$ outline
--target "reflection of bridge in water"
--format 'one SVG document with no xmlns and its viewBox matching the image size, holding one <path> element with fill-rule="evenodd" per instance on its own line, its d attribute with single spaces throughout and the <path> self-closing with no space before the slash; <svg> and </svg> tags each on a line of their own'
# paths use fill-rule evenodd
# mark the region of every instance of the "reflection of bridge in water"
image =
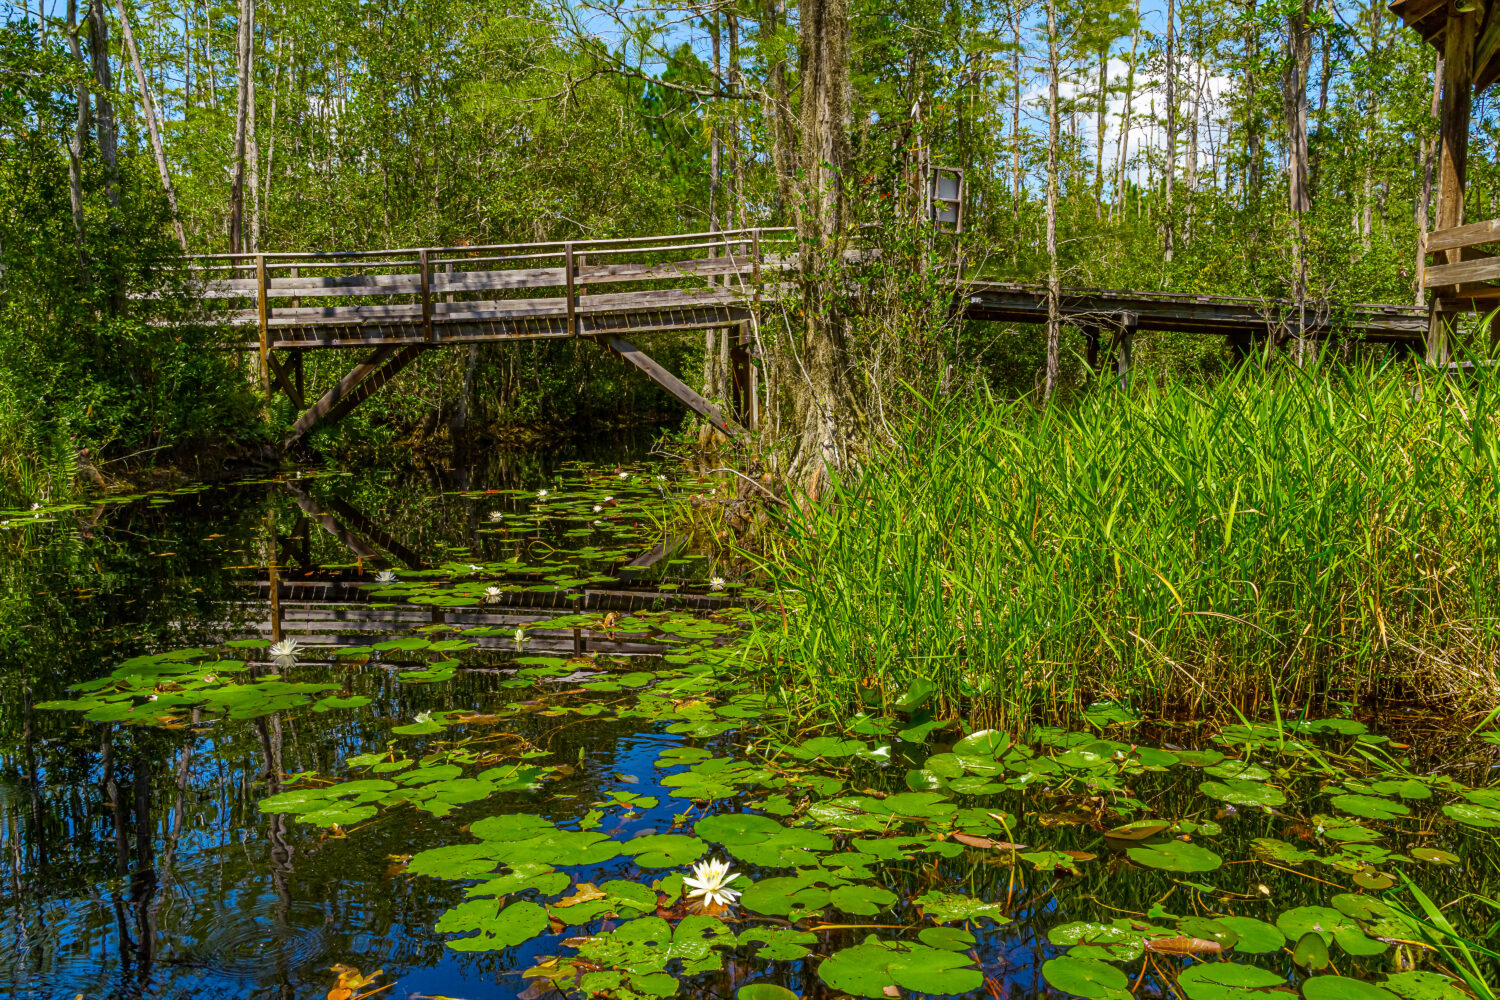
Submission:
<svg viewBox="0 0 1500 1000">
<path fill-rule="evenodd" d="M 570 656 L 602 653 L 624 655 L 661 653 L 670 647 L 641 635 L 568 624 L 549 629 L 544 622 L 582 613 L 619 614 L 668 609 L 711 611 L 728 606 L 732 599 L 712 594 L 684 594 L 661 590 L 651 580 L 685 545 L 685 539 L 669 539 L 614 570 L 614 582 L 547 592 L 524 589 L 539 582 L 537 574 L 522 574 L 485 581 L 506 590 L 476 606 L 458 607 L 400 601 L 372 596 L 373 568 L 390 563 L 390 555 L 412 569 L 427 565 L 412 548 L 380 528 L 349 502 L 336 498 L 315 499 L 292 483 L 282 484 L 299 506 L 299 518 L 289 535 L 275 534 L 275 559 L 251 581 L 250 616 L 241 638 L 295 639 L 314 656 L 322 649 L 381 641 L 436 625 L 456 629 L 506 629 L 503 635 L 464 636 L 481 650 L 517 653 L 513 630 L 526 625 L 523 653 Z M 348 571 L 317 566 L 311 554 L 311 530 L 315 524 L 359 560 L 360 570 Z"/>
</svg>

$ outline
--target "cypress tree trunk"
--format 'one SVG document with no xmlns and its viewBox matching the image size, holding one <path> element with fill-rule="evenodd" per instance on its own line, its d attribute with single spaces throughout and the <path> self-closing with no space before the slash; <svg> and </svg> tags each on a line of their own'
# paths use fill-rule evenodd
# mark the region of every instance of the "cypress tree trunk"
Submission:
<svg viewBox="0 0 1500 1000">
<path fill-rule="evenodd" d="M 1297 306 L 1295 360 L 1300 366 L 1307 361 L 1309 351 L 1305 336 L 1306 290 L 1306 265 L 1304 249 L 1304 215 L 1312 208 L 1308 182 L 1307 86 L 1311 57 L 1310 0 L 1303 0 L 1288 19 L 1288 61 L 1284 84 L 1284 104 L 1288 135 L 1288 163 L 1289 205 L 1293 226 L 1293 259 L 1296 302 Z"/>
<path fill-rule="evenodd" d="M 254 0 L 240 0 L 236 53 L 237 75 L 237 97 L 234 139 L 232 154 L 232 174 L 230 200 L 229 239 L 231 253 L 243 252 L 244 195 L 247 123 L 250 99 L 249 84 L 251 54 L 250 39 L 253 34 Z"/>
<path fill-rule="evenodd" d="M 1057 250 L 1056 224 L 1058 187 L 1059 103 L 1059 74 L 1055 0 L 1048 0 L 1047 9 L 1048 53 L 1048 105 L 1049 117 L 1046 210 L 1046 248 L 1049 262 L 1047 303 L 1048 307 L 1046 361 L 1044 396 L 1050 402 L 1057 388 L 1060 368 L 1060 322 L 1059 313 L 1060 277 Z"/>
<path fill-rule="evenodd" d="M 796 440 L 790 473 L 816 499 L 830 471 L 843 466 L 861 416 L 850 382 L 845 320 L 840 307 L 841 291 L 837 284 L 845 238 L 843 171 L 848 167 L 848 0 L 804 0 L 800 8 L 799 42 L 801 191 L 796 211 L 803 313 L 797 384 L 791 399 Z"/>
</svg>

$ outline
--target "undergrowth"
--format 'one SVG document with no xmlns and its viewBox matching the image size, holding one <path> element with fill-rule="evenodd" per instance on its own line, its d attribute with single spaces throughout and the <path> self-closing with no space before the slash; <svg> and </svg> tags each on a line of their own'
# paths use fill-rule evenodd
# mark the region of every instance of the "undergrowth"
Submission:
<svg viewBox="0 0 1500 1000">
<path fill-rule="evenodd" d="M 773 653 L 788 681 L 835 705 L 887 702 L 931 684 L 951 711 L 988 724 L 1016 726 L 1037 716 L 1065 717 L 1095 700 L 1114 699 L 1172 717 L 1249 715 L 1394 694 L 1471 710 L 1496 700 L 1500 494 L 1496 484 L 1497 379 L 1488 371 L 1460 380 L 1327 368 L 1312 374 L 1248 372 L 1208 388 L 1142 386 L 1130 394 L 1107 390 L 1057 408 L 974 400 L 933 404 L 896 431 L 896 442 L 841 479 L 821 501 L 785 509 L 782 539 L 764 558 L 788 609 Z"/>
</svg>

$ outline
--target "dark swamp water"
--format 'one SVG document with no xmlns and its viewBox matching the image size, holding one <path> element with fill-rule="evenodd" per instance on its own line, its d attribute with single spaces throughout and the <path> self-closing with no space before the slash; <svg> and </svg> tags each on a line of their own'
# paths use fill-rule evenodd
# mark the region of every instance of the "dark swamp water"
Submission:
<svg viewBox="0 0 1500 1000">
<path fill-rule="evenodd" d="M 718 494 L 676 468 L 610 461 L 536 460 L 427 475 L 299 476 L 153 495 L 94 507 L 1 514 L 0 701 L 0 996 L 51 998 L 643 997 L 1040 996 L 1346 1000 L 1455 1000 L 1486 989 L 1500 880 L 1500 795 L 1489 789 L 1496 746 L 1479 738 L 1399 736 L 1365 718 L 1269 720 L 1218 729 L 1144 724 L 1120 706 L 1100 705 L 1076 731 L 1041 726 L 1021 740 L 936 719 L 923 691 L 857 717 L 810 713 L 755 668 L 782 615 L 755 582 L 671 544 L 656 527 L 667 496 Z M 735 874 L 724 895 L 691 892 L 718 877 L 693 866 L 723 860 Z"/>
</svg>

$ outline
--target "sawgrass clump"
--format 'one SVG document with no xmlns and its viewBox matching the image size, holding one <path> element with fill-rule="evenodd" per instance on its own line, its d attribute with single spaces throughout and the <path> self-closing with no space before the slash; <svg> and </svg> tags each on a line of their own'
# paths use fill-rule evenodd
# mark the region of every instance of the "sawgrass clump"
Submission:
<svg viewBox="0 0 1500 1000">
<path fill-rule="evenodd" d="M 897 430 L 895 442 L 789 518 L 783 546 L 770 560 L 789 608 L 777 656 L 794 681 L 844 704 L 886 702 L 931 684 L 948 711 L 1007 726 L 1112 699 L 1168 716 L 1250 714 L 1393 694 L 1470 709 L 1496 701 L 1496 657 L 1500 650 L 1500 492 L 1496 479 L 1500 381 L 1486 371 L 1463 381 L 1327 367 L 1313 374 L 1248 372 L 1208 388 L 1174 386 L 1100 391 L 1065 407 L 969 400 L 932 406 Z"/>
</svg>

